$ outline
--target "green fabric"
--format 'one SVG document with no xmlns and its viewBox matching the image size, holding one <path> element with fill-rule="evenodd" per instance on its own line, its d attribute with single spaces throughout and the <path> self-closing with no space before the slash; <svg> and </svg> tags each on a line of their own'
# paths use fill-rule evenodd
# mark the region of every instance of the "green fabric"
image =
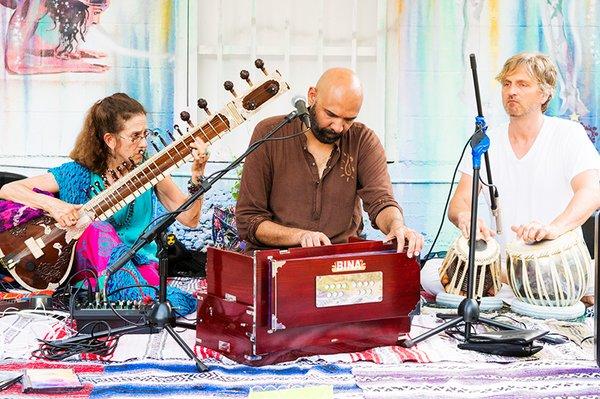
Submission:
<svg viewBox="0 0 600 399">
<path fill-rule="evenodd" d="M 114 226 L 117 233 L 125 245 L 131 247 L 137 239 L 142 233 L 145 227 L 149 225 L 153 216 L 152 190 L 147 190 L 133 201 L 113 215 L 108 221 Z M 151 260 L 157 261 L 156 255 L 157 249 L 156 243 L 153 242 L 143 247 L 138 253 L 147 257 Z M 92 185 L 99 183 L 103 189 L 105 188 L 101 177 L 95 173 L 92 173 L 91 178 Z"/>
</svg>

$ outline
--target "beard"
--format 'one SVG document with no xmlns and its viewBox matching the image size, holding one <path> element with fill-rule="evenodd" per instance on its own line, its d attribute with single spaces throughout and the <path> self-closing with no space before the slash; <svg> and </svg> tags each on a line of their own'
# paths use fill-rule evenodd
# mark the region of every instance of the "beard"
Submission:
<svg viewBox="0 0 600 399">
<path fill-rule="evenodd" d="M 338 133 L 331 129 L 321 128 L 319 126 L 316 119 L 316 115 L 315 106 L 311 106 L 308 111 L 311 124 L 311 130 L 316 139 L 322 143 L 327 144 L 332 144 L 339 140 L 343 133 Z"/>
<path fill-rule="evenodd" d="M 533 111 L 534 107 L 530 104 L 524 104 L 520 101 L 509 102 L 508 99 L 504 104 L 504 108 L 507 114 L 511 117 L 521 117 L 526 115 Z"/>
</svg>

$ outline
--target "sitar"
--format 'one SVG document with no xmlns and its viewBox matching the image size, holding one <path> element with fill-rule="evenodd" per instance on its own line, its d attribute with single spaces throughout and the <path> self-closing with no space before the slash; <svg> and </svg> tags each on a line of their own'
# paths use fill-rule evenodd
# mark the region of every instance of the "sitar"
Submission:
<svg viewBox="0 0 600 399">
<path fill-rule="evenodd" d="M 22 287 L 32 291 L 49 289 L 54 290 L 68 278 L 72 268 L 75 252 L 75 244 L 85 229 L 95 220 L 105 220 L 166 177 L 170 171 L 193 159 L 190 144 L 195 140 L 201 140 L 207 143 L 212 143 L 226 133 L 242 124 L 265 104 L 290 89 L 277 70 L 267 75 L 261 60 L 257 60 L 255 64 L 266 74 L 261 81 L 253 84 L 248 77 L 248 71 L 243 71 L 239 74 L 251 86 L 246 94 L 237 96 L 230 81 L 225 82 L 225 88 L 236 97 L 215 114 L 209 114 L 207 120 L 191 128 L 185 133 L 158 152 L 130 171 L 83 205 L 80 211 L 80 217 L 76 226 L 64 228 L 48 215 L 40 217 L 1 233 L 0 234 L 0 265 L 8 271 Z"/>
</svg>

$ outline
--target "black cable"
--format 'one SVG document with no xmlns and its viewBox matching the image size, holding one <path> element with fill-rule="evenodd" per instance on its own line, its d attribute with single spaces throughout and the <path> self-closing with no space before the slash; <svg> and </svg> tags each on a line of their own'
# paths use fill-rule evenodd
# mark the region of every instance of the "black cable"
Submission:
<svg viewBox="0 0 600 399">
<path fill-rule="evenodd" d="M 72 319 L 73 319 L 73 312 L 77 298 L 78 293 L 86 286 L 82 283 L 78 288 L 77 286 L 75 293 L 72 293 L 69 300 L 69 307 L 68 309 Z M 67 281 L 66 287 L 71 287 L 71 280 L 76 276 L 84 272 L 91 272 L 91 274 L 95 276 L 97 282 L 98 280 L 98 276 L 96 271 L 90 268 L 86 268 L 88 269 L 83 269 L 78 271 L 71 276 Z M 83 281 L 87 282 L 87 288 L 89 293 L 91 293 L 91 282 L 89 276 L 86 275 Z M 88 302 L 90 299 L 88 294 L 88 296 Z"/>
<path fill-rule="evenodd" d="M 442 230 L 445 219 L 446 214 L 453 189 L 457 172 L 466 150 L 471 140 L 471 136 L 465 145 L 462 150 L 461 155 L 455 167 L 452 178 L 445 205 L 440 224 L 435 237 L 429 250 L 423 261 L 423 264 L 430 259 L 430 256 Z"/>
<path fill-rule="evenodd" d="M 505 314 L 500 314 L 490 318 L 493 320 L 500 318 L 505 318 L 510 320 L 519 325 L 524 330 L 528 330 L 529 328 L 527 324 Z M 553 336 L 562 338 L 566 341 L 568 341 L 572 342 L 577 345 L 579 346 L 581 345 L 566 335 L 556 332 L 550 332 L 539 339 L 544 342 L 544 337 L 549 337 Z"/>
<path fill-rule="evenodd" d="M 593 335 L 589 335 L 591 336 L 588 336 L 584 338 L 581 340 L 581 344 L 582 344 L 586 341 L 591 339 L 595 339 L 595 336 Z"/>
<path fill-rule="evenodd" d="M 58 344 L 54 342 L 41 339 L 37 339 L 42 343 L 40 347 L 32 352 L 32 356 L 38 358 L 42 358 L 50 360 L 63 360 L 75 355 L 82 353 L 98 354 L 104 356 L 111 356 L 116 347 L 116 340 L 122 335 L 112 335 L 110 325 L 105 321 L 94 321 L 86 324 L 82 329 L 88 326 L 92 325 L 91 336 L 87 341 L 79 342 L 72 342 L 64 344 Z M 99 339 L 103 337 L 93 337 L 97 325 L 103 325 L 108 330 L 108 334 L 105 340 Z M 79 332 L 73 336 L 76 337 L 81 334 Z"/>
<path fill-rule="evenodd" d="M 465 322 L 461 322 L 456 325 L 446 329 L 444 332 L 449 336 L 454 339 L 465 342 L 465 335 L 464 337 L 465 331 L 459 327 L 463 327 L 464 323 Z M 472 323 L 470 326 L 472 334 L 476 334 L 476 330 L 474 325 Z"/>
<path fill-rule="evenodd" d="M 523 322 L 516 319 L 505 314 L 499 314 L 490 318 L 493 320 L 500 318 L 505 318 L 510 320 L 516 323 L 522 327 L 522 329 L 527 330 L 527 325 Z"/>
<path fill-rule="evenodd" d="M 82 285 L 78 287 L 74 293 L 71 292 L 72 288 L 71 283 L 74 277 L 80 274 L 89 272 L 91 274 L 98 280 L 97 273 L 94 269 L 88 268 L 79 270 L 70 276 L 66 283 L 61 287 L 63 288 L 54 292 L 53 299 L 58 299 L 60 304 L 64 305 L 65 310 L 69 312 L 72 316 L 75 303 L 77 299 L 77 295 L 80 291 L 86 287 L 83 282 L 87 283 L 87 288 L 89 293 L 91 293 L 91 282 L 90 277 L 86 275 L 82 281 Z M 67 296 L 69 297 L 68 302 L 68 306 L 58 298 L 63 298 Z M 56 308 L 56 302 L 53 302 L 53 307 Z M 90 300 L 89 295 L 88 296 L 88 300 Z"/>
<path fill-rule="evenodd" d="M 180 318 L 182 318 L 187 321 L 191 321 L 195 322 L 198 320 L 196 319 L 192 319 L 185 317 L 188 315 L 184 315 L 178 311 L 174 308 L 173 309 L 174 313 Z"/>
<path fill-rule="evenodd" d="M 113 341 L 117 340 L 122 334 L 113 335 L 111 331 L 111 326 L 105 319 L 89 322 L 82 326 L 78 326 L 78 331 L 72 338 L 76 338 L 91 325 L 90 337 L 86 341 L 80 342 L 72 342 L 64 344 L 58 344 L 55 342 L 39 339 L 38 340 L 42 343 L 39 348 L 32 352 L 33 357 L 51 360 L 63 360 L 75 355 L 82 353 L 98 354 L 104 356 L 110 356 L 114 351 L 116 345 L 112 345 Z M 140 327 L 144 327 L 148 323 L 138 324 L 126 319 L 119 314 L 110 301 L 107 301 L 107 305 L 113 312 L 118 317 L 126 323 Z M 153 289 L 158 292 L 157 287 L 150 285 L 131 285 L 111 291 L 107 297 L 125 289 L 147 287 Z M 94 333 L 99 330 L 99 326 L 103 326 L 107 333 L 99 337 L 94 337 Z M 77 288 L 75 296 L 82 287 Z M 107 339 L 100 339 L 105 336 Z M 144 317 L 140 315 L 140 320 Z"/>
<path fill-rule="evenodd" d="M 145 287 L 149 288 L 154 289 L 157 296 L 158 296 L 158 289 L 156 286 L 145 284 L 140 285 L 132 285 L 121 287 L 112 291 L 106 295 L 106 298 L 105 298 L 107 305 L 116 316 L 120 319 L 128 324 L 140 327 L 147 325 L 146 322 L 139 324 L 135 322 L 129 320 L 121 316 L 113 306 L 112 302 L 108 298 L 112 295 L 123 290 L 133 288 L 140 288 Z M 145 319 L 145 316 L 140 316 L 140 320 Z M 157 301 L 152 301 L 155 303 Z"/>
<path fill-rule="evenodd" d="M 91 273 L 96 279 L 98 278 L 97 271 L 91 268 L 86 268 L 77 271 L 70 276 L 66 283 L 68 285 L 70 285 L 72 279 L 76 276 L 82 273 L 87 272 L 91 272 Z M 89 282 L 89 278 L 87 275 L 86 278 L 83 280 L 80 281 L 85 281 Z"/>
</svg>

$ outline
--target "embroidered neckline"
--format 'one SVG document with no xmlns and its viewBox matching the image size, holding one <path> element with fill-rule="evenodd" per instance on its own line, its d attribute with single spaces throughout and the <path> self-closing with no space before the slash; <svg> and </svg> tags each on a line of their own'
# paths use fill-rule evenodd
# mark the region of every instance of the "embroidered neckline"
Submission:
<svg viewBox="0 0 600 399">
<path fill-rule="evenodd" d="M 122 222 L 118 222 L 115 217 L 115 215 L 113 215 L 109 217 L 109 221 L 113 226 L 118 227 L 123 227 L 129 225 L 133 216 L 135 203 L 135 198 L 132 202 L 126 205 L 126 214 Z"/>
</svg>

